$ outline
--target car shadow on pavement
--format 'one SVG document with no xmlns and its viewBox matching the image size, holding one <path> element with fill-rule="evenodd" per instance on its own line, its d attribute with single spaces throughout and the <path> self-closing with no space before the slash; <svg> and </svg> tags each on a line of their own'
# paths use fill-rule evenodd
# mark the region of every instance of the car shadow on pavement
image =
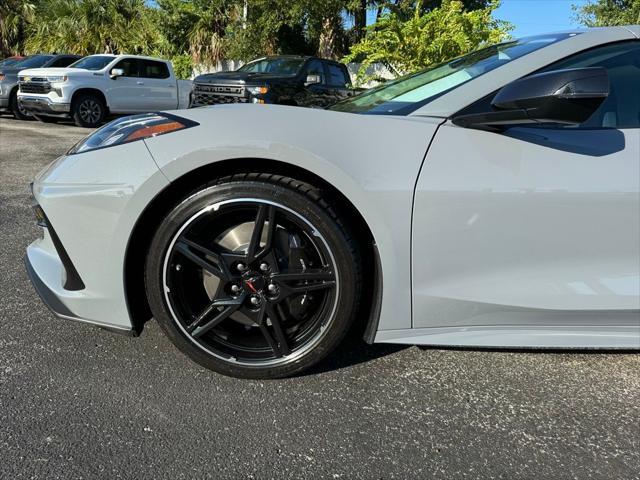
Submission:
<svg viewBox="0 0 640 480">
<path fill-rule="evenodd" d="M 323 360 L 314 366 L 299 375 L 304 376 L 314 375 L 350 367 L 360 364 L 366 363 L 398 352 L 411 347 L 410 345 L 385 344 L 368 344 L 363 340 L 361 335 L 350 334 L 338 347 Z"/>
</svg>

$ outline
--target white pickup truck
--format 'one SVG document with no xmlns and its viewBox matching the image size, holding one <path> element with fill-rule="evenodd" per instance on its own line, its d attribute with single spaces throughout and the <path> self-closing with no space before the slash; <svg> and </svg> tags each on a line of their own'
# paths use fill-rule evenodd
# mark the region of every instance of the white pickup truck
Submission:
<svg viewBox="0 0 640 480">
<path fill-rule="evenodd" d="M 101 124 L 106 116 L 112 114 L 127 114 L 188 108 L 192 82 L 185 80 L 177 80 L 170 62 L 150 57 L 102 54 L 84 57 L 66 68 L 44 68 L 21 70 L 18 75 L 19 85 L 18 102 L 25 110 L 43 122 L 53 122 L 62 117 L 71 117 L 78 126 L 87 127 L 95 127 Z"/>
</svg>

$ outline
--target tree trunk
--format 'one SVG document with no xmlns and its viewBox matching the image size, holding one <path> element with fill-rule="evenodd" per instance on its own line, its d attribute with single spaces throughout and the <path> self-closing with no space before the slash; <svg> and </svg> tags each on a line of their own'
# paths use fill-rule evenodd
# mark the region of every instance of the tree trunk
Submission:
<svg viewBox="0 0 640 480">
<path fill-rule="evenodd" d="M 332 17 L 327 17 L 322 20 L 322 30 L 319 39 L 319 44 L 317 53 L 319 57 L 324 58 L 337 59 L 341 53 L 341 49 L 338 44 L 339 38 L 339 20 Z"/>
<path fill-rule="evenodd" d="M 367 0 L 359 0 L 358 8 L 354 12 L 354 23 L 355 41 L 357 42 L 364 38 L 366 31 L 367 9 Z"/>
</svg>

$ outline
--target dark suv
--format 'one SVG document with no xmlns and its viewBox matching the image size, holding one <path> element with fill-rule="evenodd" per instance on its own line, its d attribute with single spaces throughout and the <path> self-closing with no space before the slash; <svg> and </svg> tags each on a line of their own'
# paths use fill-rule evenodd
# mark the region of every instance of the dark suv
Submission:
<svg viewBox="0 0 640 480">
<path fill-rule="evenodd" d="M 37 54 L 28 56 L 17 62 L 0 68 L 0 111 L 5 110 L 9 110 L 16 118 L 22 120 L 34 118 L 24 110 L 17 102 L 18 82 L 18 72 L 30 68 L 61 67 L 66 67 L 82 57 L 78 55 L 60 54 Z"/>
<path fill-rule="evenodd" d="M 314 107 L 326 107 L 356 93 L 350 87 L 351 80 L 346 66 L 338 62 L 309 56 L 294 56 L 286 55 L 261 58 L 248 63 L 236 71 L 205 74 L 196 77 L 193 84 L 191 107 L 196 107 L 226 103 L 267 103 Z"/>
</svg>

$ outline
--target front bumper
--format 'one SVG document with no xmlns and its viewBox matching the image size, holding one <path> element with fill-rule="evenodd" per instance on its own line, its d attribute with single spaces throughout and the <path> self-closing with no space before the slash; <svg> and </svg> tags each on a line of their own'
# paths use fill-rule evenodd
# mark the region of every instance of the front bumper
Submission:
<svg viewBox="0 0 640 480">
<path fill-rule="evenodd" d="M 40 267 L 40 271 L 43 270 L 34 248 L 32 244 L 28 249 L 27 253 L 24 258 L 27 274 L 34 288 L 44 303 L 54 315 L 62 319 L 82 322 L 90 324 L 115 332 L 131 336 L 135 335 L 134 329 L 128 329 L 112 325 L 105 324 L 80 317 L 73 313 L 63 302 L 60 295 L 47 285 L 47 284 L 36 272 L 33 262 Z M 54 267 L 54 271 L 56 266 L 52 264 L 50 267 Z"/>
<path fill-rule="evenodd" d="M 123 333 L 136 334 L 138 326 L 134 327 L 130 312 L 131 302 L 142 302 L 146 300 L 137 298 L 127 299 L 125 290 L 124 261 L 130 237 L 136 222 L 152 198 L 169 183 L 158 168 L 143 142 L 133 142 L 129 144 L 61 157 L 36 176 L 33 185 L 33 197 L 44 214 L 38 216 L 45 224 L 42 236 L 27 247 L 27 268 L 35 288 L 49 307 L 58 317 L 87 323 Z"/>
<path fill-rule="evenodd" d="M 70 103 L 59 103 L 51 101 L 48 97 L 42 97 L 23 95 L 19 95 L 18 101 L 22 107 L 31 113 L 58 116 L 68 116 L 70 111 Z"/>
</svg>

